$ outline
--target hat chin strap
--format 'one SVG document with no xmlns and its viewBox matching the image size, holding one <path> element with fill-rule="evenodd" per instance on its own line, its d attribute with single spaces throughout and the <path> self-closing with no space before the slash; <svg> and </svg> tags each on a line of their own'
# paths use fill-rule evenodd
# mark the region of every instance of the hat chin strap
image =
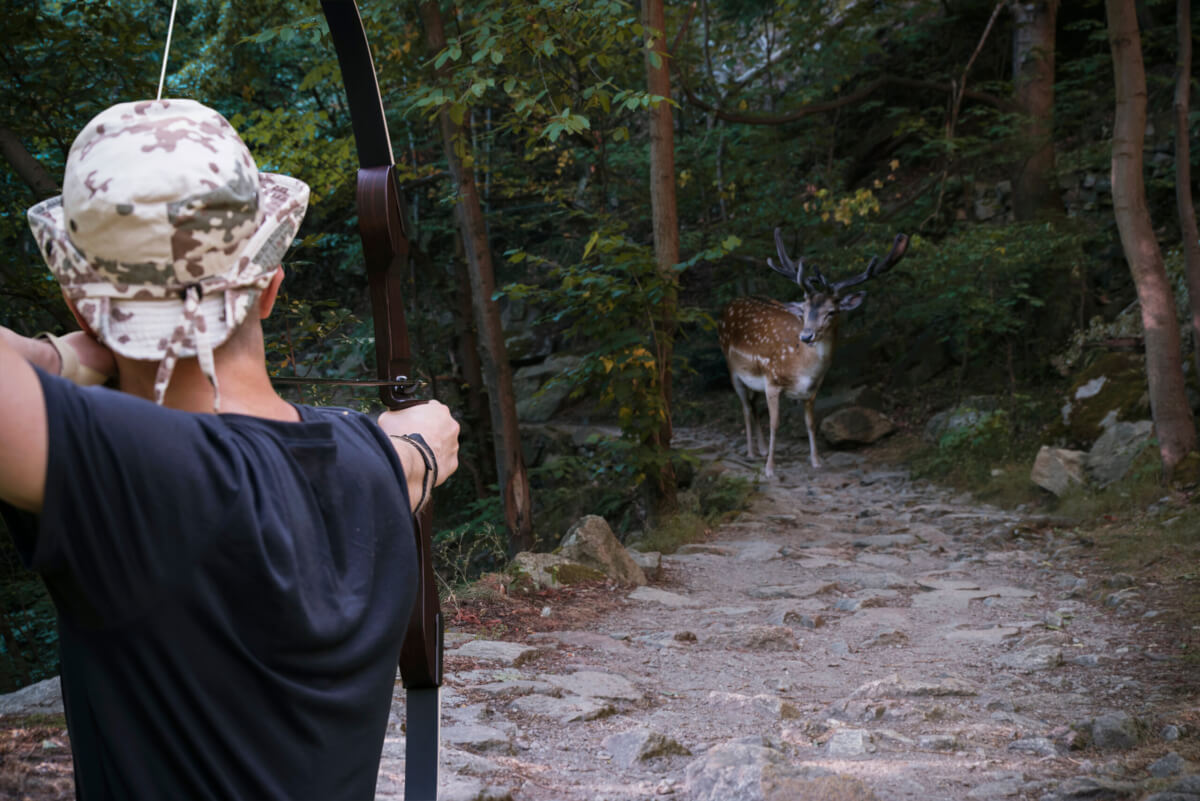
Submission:
<svg viewBox="0 0 1200 801">
<path fill-rule="evenodd" d="M 214 394 L 213 408 L 215 413 L 220 413 L 220 396 L 214 356 L 206 320 L 197 314 L 203 295 L 201 286 L 194 284 L 183 290 L 183 324 L 176 329 L 169 340 L 166 352 L 158 367 L 154 388 L 154 399 L 157 404 L 162 405 L 173 372 L 180 358 L 183 343 L 190 339 L 195 343 L 197 357 L 201 371 L 207 377 L 213 388 Z"/>
</svg>

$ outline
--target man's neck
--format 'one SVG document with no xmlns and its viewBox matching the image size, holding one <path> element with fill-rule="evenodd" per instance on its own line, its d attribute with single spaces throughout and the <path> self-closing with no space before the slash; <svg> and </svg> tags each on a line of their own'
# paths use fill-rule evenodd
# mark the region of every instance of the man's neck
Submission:
<svg viewBox="0 0 1200 801">
<path fill-rule="evenodd" d="M 299 412 L 273 390 L 263 358 L 218 351 L 215 359 L 216 374 L 220 391 L 220 413 L 234 413 L 285 421 L 299 421 Z M 212 385 L 200 369 L 196 358 L 181 359 L 174 369 L 163 403 L 166 407 L 194 413 L 214 413 L 214 393 Z M 150 400 L 154 399 L 154 384 L 158 366 L 157 362 L 135 361 L 118 357 L 119 390 Z"/>
</svg>

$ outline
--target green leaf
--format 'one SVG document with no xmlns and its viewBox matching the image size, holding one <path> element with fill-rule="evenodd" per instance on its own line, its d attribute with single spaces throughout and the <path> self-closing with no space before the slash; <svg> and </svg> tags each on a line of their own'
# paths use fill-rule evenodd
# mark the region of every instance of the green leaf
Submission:
<svg viewBox="0 0 1200 801">
<path fill-rule="evenodd" d="M 585 246 L 582 258 L 586 260 L 599 239 L 601 231 L 597 230 L 591 236 Z"/>
</svg>

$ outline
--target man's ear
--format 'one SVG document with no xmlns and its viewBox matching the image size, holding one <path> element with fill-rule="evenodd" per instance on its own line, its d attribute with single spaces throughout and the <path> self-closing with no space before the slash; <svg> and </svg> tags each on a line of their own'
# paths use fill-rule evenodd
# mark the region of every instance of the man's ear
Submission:
<svg viewBox="0 0 1200 801">
<path fill-rule="evenodd" d="M 280 286 L 284 276 L 284 271 L 281 265 L 276 270 L 268 286 L 260 293 L 258 301 L 260 319 L 266 319 L 270 315 L 277 297 Z"/>
</svg>

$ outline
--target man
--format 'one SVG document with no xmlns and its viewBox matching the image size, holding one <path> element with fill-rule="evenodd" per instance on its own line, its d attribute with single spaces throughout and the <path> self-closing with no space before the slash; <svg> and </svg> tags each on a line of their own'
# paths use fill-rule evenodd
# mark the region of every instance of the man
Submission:
<svg viewBox="0 0 1200 801">
<path fill-rule="evenodd" d="M 444 405 L 433 402 L 372 420 L 351 411 L 294 406 L 274 393 L 266 371 L 261 320 L 270 313 L 282 276 L 279 263 L 303 216 L 309 188 L 295 179 L 259 172 L 239 136 L 219 114 L 193 101 L 166 100 L 114 106 L 98 115 L 77 137 L 65 167 L 63 194 L 29 210 L 35 237 L 84 332 L 50 342 L 0 335 L 0 507 L 25 563 L 41 573 L 58 609 L 63 689 L 79 798 L 372 798 L 403 635 L 413 606 L 416 578 L 412 510 L 457 467 L 457 425 Z M 114 373 L 120 390 L 74 386 L 56 372 L 85 383 Z"/>
</svg>

